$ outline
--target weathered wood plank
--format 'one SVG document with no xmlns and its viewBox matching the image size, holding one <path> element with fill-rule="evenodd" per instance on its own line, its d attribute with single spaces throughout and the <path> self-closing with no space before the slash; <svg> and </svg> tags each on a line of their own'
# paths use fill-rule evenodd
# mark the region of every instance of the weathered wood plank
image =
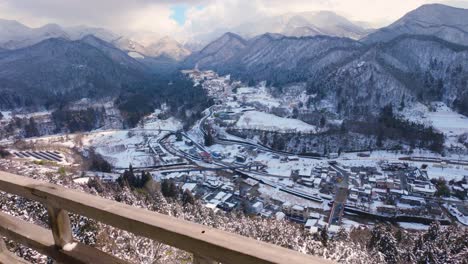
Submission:
<svg viewBox="0 0 468 264">
<path fill-rule="evenodd" d="M 214 261 L 204 257 L 195 255 L 193 257 L 193 264 L 218 264 L 218 262 Z"/>
<path fill-rule="evenodd" d="M 71 243 L 73 240 L 70 222 L 69 216 L 66 210 L 48 206 L 49 224 L 51 228 L 55 243 L 55 245 L 61 248 L 67 244 Z"/>
<path fill-rule="evenodd" d="M 46 229 L 34 224 L 27 222 L 4 213 L 0 212 L 0 234 L 14 241 L 24 245 L 41 253 L 48 256 L 61 263 L 80 264 L 109 263 L 124 264 L 126 262 L 107 254 L 97 249 L 80 243 L 74 242 L 66 246 L 67 250 L 60 249 L 56 245 L 51 230 Z"/>
<path fill-rule="evenodd" d="M 75 191 L 59 186 L 4 172 L 0 172 L 0 190 L 15 194 L 44 203 L 49 206 L 66 209 L 71 212 L 86 216 L 121 229 L 164 243 L 209 259 L 215 260 L 222 263 L 241 263 L 245 264 L 274 263 L 301 264 L 332 263 L 321 258 L 304 254 L 274 245 L 262 242 L 194 223 L 127 205 L 95 196 Z"/>
</svg>

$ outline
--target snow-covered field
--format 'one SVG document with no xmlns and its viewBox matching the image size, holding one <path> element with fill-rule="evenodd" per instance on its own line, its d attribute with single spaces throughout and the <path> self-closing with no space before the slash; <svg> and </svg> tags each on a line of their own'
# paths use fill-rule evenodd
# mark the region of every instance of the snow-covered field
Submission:
<svg viewBox="0 0 468 264">
<path fill-rule="evenodd" d="M 158 129 L 176 131 L 180 129 L 182 129 L 182 123 L 178 120 L 172 117 L 169 118 L 165 120 L 157 119 L 145 119 L 143 124 L 143 128 L 146 129 Z"/>
<path fill-rule="evenodd" d="M 427 107 L 423 105 L 418 103 L 414 107 L 405 109 L 402 113 L 408 120 L 419 123 L 427 125 L 431 125 L 437 130 L 445 134 L 447 138 L 446 143 L 447 146 L 454 145 L 458 144 L 457 140 L 459 136 L 465 133 L 468 133 L 468 118 L 454 111 L 443 103 L 440 102 L 432 104 L 432 112 Z"/>
<path fill-rule="evenodd" d="M 315 133 L 317 130 L 317 128 L 302 121 L 295 119 L 285 118 L 279 117 L 275 115 L 257 111 L 250 111 L 243 114 L 237 122 L 236 127 L 243 129 L 254 129 L 274 131 L 283 132 L 289 131 L 293 131 L 305 133 Z"/>
<path fill-rule="evenodd" d="M 265 86 L 262 86 L 258 87 L 246 87 L 238 88 L 237 93 L 238 98 L 239 96 L 239 100 L 245 103 L 256 103 L 260 104 L 269 108 L 275 107 L 279 107 L 282 105 L 281 104 L 280 100 L 276 99 L 277 98 L 272 97 Z"/>
<path fill-rule="evenodd" d="M 83 141 L 85 146 L 94 147 L 97 152 L 103 156 L 116 167 L 128 167 L 130 163 L 135 167 L 153 164 L 153 157 L 147 153 L 137 151 L 138 149 L 137 145 L 145 142 L 146 134 L 136 133 L 122 130 L 120 131 L 110 131 L 88 134 Z"/>
</svg>

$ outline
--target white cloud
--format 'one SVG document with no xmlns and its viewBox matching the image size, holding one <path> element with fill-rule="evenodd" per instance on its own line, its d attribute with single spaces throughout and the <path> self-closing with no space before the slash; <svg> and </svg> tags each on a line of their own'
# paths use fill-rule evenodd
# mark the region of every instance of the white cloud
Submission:
<svg viewBox="0 0 468 264">
<path fill-rule="evenodd" d="M 254 20 L 260 17 L 275 15 L 291 12 L 330 10 L 353 20 L 369 22 L 375 24 L 380 25 L 394 21 L 408 12 L 423 4 L 437 2 L 432 0 L 290 0 L 130 0 L 11 0 L 0 0 L 0 18 L 16 19 L 31 26 L 38 26 L 48 23 L 56 23 L 67 26 L 81 24 L 104 27 L 120 32 L 136 31 L 141 32 L 155 32 L 159 35 L 172 35 L 181 38 L 186 38 L 192 35 L 206 33 L 218 28 L 223 29 L 230 28 L 245 22 Z M 177 4 L 183 4 L 188 6 L 186 23 L 180 27 L 171 17 L 171 7 Z M 449 4 L 468 8 L 468 0 L 445 0 Z"/>
</svg>

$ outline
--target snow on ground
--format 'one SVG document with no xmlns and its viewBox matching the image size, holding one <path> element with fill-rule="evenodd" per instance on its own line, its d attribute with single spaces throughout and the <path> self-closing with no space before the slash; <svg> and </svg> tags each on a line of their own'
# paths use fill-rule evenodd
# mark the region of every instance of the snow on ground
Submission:
<svg viewBox="0 0 468 264">
<path fill-rule="evenodd" d="M 458 145 L 457 140 L 460 135 L 468 132 L 468 117 L 462 115 L 454 111 L 442 102 L 432 103 L 432 112 L 427 107 L 417 102 L 414 107 L 408 108 L 402 111 L 403 116 L 409 120 L 415 122 L 433 126 L 437 130 L 445 134 L 447 138 L 446 143 L 447 146 L 454 145 Z"/>
<path fill-rule="evenodd" d="M 258 103 L 269 108 L 277 107 L 281 107 L 281 102 L 277 99 L 271 96 L 266 87 L 265 86 L 262 86 L 258 87 L 244 87 L 238 88 L 237 92 L 237 96 L 240 101 L 247 103 Z"/>
<path fill-rule="evenodd" d="M 0 120 L 4 121 L 2 120 L 6 121 L 11 119 L 12 117 L 12 112 L 10 111 L 0 111 L 0 112 L 2 116 L 2 119 Z"/>
<path fill-rule="evenodd" d="M 165 120 L 159 119 L 146 120 L 143 125 L 144 130 L 145 129 L 158 129 L 176 131 L 182 129 L 183 125 L 180 121 L 172 117 L 169 118 Z"/>
<path fill-rule="evenodd" d="M 38 111 L 40 112 L 35 112 L 24 114 L 15 114 L 16 117 L 21 118 L 28 118 L 35 117 L 48 116 L 52 114 L 52 111 Z"/>
<path fill-rule="evenodd" d="M 296 119 L 286 118 L 279 117 L 275 115 L 257 111 L 250 111 L 243 114 L 237 122 L 236 127 L 243 129 L 251 129 L 268 130 L 282 132 L 289 131 L 293 131 L 307 133 L 315 133 L 317 130 L 317 128 L 302 121 Z"/>
<path fill-rule="evenodd" d="M 460 135 L 468 132 L 468 118 L 462 115 L 455 112 L 444 104 L 441 103 L 436 105 L 435 112 L 430 112 L 426 113 L 427 118 L 431 121 L 434 127 L 439 130 L 446 134 L 451 135 Z"/>
<path fill-rule="evenodd" d="M 273 158 L 274 155 L 267 153 L 262 153 L 257 156 L 254 160 L 262 163 L 268 166 L 267 171 L 269 174 L 281 176 L 290 176 L 292 170 L 299 170 L 299 173 L 303 175 L 310 175 L 312 169 L 317 166 L 325 166 L 328 162 L 324 160 L 319 160 L 304 158 L 300 158 L 296 161 L 283 162 L 278 158 Z"/>
<path fill-rule="evenodd" d="M 128 55 L 133 58 L 138 59 L 144 59 L 145 57 L 141 54 L 140 53 L 131 51 L 132 52 L 128 52 Z"/>
<path fill-rule="evenodd" d="M 110 131 L 88 134 L 84 140 L 84 145 L 89 146 L 93 146 L 97 152 L 103 156 L 116 167 L 127 167 L 131 164 L 136 167 L 152 164 L 153 160 L 152 156 L 142 152 L 137 152 L 137 148 L 136 145 L 144 142 L 143 134 L 136 134 L 123 130 L 119 131 Z"/>
</svg>

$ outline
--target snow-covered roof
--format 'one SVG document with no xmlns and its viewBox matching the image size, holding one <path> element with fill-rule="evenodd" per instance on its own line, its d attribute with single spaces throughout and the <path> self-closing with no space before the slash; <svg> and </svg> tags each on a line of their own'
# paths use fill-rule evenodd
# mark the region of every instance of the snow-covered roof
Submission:
<svg viewBox="0 0 468 264">
<path fill-rule="evenodd" d="M 299 211 L 303 211 L 304 209 L 304 207 L 299 205 L 295 205 L 291 208 L 294 210 Z"/>
<path fill-rule="evenodd" d="M 306 228 L 314 226 L 317 222 L 319 220 L 315 219 L 308 219 L 305 224 L 305 226 Z"/>
<path fill-rule="evenodd" d="M 196 183 L 185 183 L 184 185 L 183 183 L 182 190 L 186 191 L 184 190 L 189 190 L 191 192 L 194 190 L 197 185 Z"/>
<path fill-rule="evenodd" d="M 320 218 L 320 214 L 315 212 L 311 212 L 309 215 L 309 218 L 318 219 Z"/>
<path fill-rule="evenodd" d="M 243 182 L 250 186 L 254 186 L 258 184 L 259 182 L 259 181 L 249 178 L 248 179 L 244 179 Z"/>
<path fill-rule="evenodd" d="M 340 227 L 341 226 L 335 225 L 330 225 L 328 228 L 328 232 L 333 233 L 337 233 L 339 231 Z"/>
<path fill-rule="evenodd" d="M 280 220 L 284 219 L 286 215 L 282 212 L 277 212 L 275 215 L 276 220 Z"/>
<path fill-rule="evenodd" d="M 258 201 L 251 206 L 254 208 L 262 208 L 263 207 L 263 203 L 259 201 Z"/>
</svg>

